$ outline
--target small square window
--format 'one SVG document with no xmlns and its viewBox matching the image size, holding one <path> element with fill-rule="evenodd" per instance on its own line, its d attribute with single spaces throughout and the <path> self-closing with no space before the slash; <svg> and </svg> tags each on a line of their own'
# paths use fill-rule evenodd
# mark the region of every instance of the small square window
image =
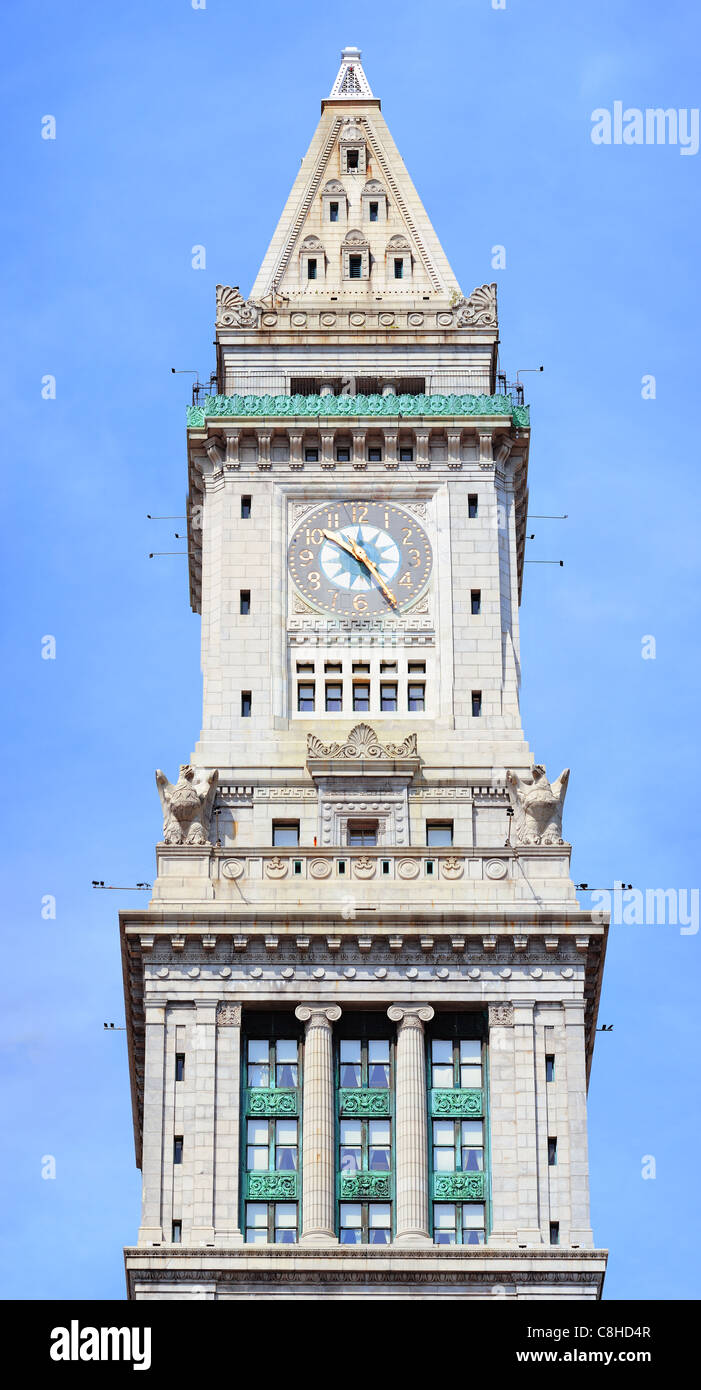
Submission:
<svg viewBox="0 0 701 1390">
<path fill-rule="evenodd" d="M 299 842 L 300 828 L 299 821 L 273 821 L 272 832 L 272 843 L 274 847 L 285 847 L 298 846 Z"/>
<path fill-rule="evenodd" d="M 339 218 L 339 206 L 338 202 L 330 202 L 329 207 L 329 220 L 332 222 L 338 222 Z"/>
<path fill-rule="evenodd" d="M 354 662 L 352 665 L 353 674 L 358 674 L 369 673 L 370 669 L 369 663 L 365 662 Z"/>
<path fill-rule="evenodd" d="M 548 1166 L 557 1166 L 557 1137 L 548 1137 Z"/>
<path fill-rule="evenodd" d="M 370 704 L 370 687 L 369 683 L 363 682 L 355 682 L 353 688 L 353 710 L 356 712 L 369 712 Z"/>
<path fill-rule="evenodd" d="M 314 257 L 307 260 L 307 279 L 312 280 L 317 278 L 317 261 Z"/>
<path fill-rule="evenodd" d="M 240 593 L 240 614 L 245 615 L 250 614 L 250 591 L 242 590 Z"/>
<path fill-rule="evenodd" d="M 453 821 L 426 821 L 426 843 L 428 847 L 443 847 L 452 846 L 453 840 Z"/>
<path fill-rule="evenodd" d="M 377 462 L 382 460 L 382 448 L 373 446 L 368 449 L 368 461 Z"/>
<path fill-rule="evenodd" d="M 342 669 L 342 662 L 326 662 L 324 666 L 325 673 L 341 673 Z"/>
<path fill-rule="evenodd" d="M 377 845 L 378 833 L 378 821 L 349 821 L 347 825 L 347 844 L 352 847 L 368 847 Z"/>
<path fill-rule="evenodd" d="M 396 673 L 397 669 L 397 661 L 384 661 L 380 663 L 380 669 L 381 673 L 394 672 Z"/>
<path fill-rule="evenodd" d="M 241 717 L 251 717 L 252 705 L 252 697 L 250 691 L 241 691 Z"/>
<path fill-rule="evenodd" d="M 425 674 L 426 669 L 426 665 L 425 661 L 421 661 L 417 662 L 413 661 L 408 661 L 408 674 L 413 675 Z"/>
<path fill-rule="evenodd" d="M 314 447 L 306 447 L 304 453 L 305 462 L 318 462 L 319 456 L 318 448 Z"/>
<path fill-rule="evenodd" d="M 175 1082 L 181 1082 L 184 1080 L 185 1062 L 185 1054 L 181 1053 L 177 1053 L 175 1059 Z"/>
<path fill-rule="evenodd" d="M 342 708 L 342 683 L 326 683 L 325 700 L 325 704 L 326 712 L 341 712 Z"/>
<path fill-rule="evenodd" d="M 413 447 L 407 446 L 401 446 L 399 452 L 399 457 L 401 462 L 409 462 L 413 461 Z"/>
<path fill-rule="evenodd" d="M 378 222 L 378 212 L 379 206 L 378 202 L 371 201 L 369 204 L 369 220 L 372 222 Z"/>
<path fill-rule="evenodd" d="M 173 1163 L 177 1165 L 182 1164 L 183 1160 L 183 1136 L 174 1136 L 173 1159 Z"/>
<path fill-rule="evenodd" d="M 241 519 L 249 519 L 251 516 L 251 496 L 241 496 Z"/>
<path fill-rule="evenodd" d="M 349 257 L 349 278 L 356 279 L 362 279 L 362 256 L 351 254 Z"/>
<path fill-rule="evenodd" d="M 382 682 L 380 689 L 380 707 L 382 712 L 397 712 L 397 686 L 396 682 Z"/>
<path fill-rule="evenodd" d="M 420 683 L 410 682 L 408 686 L 408 708 L 410 712 L 423 712 L 425 708 L 425 687 L 424 683 Z"/>
<path fill-rule="evenodd" d="M 471 615 L 479 615 L 481 611 L 481 590 L 471 590 Z"/>
<path fill-rule="evenodd" d="M 339 446 L 336 451 L 336 458 L 338 462 L 350 462 L 350 449 L 345 446 Z"/>
<path fill-rule="evenodd" d="M 482 695 L 481 691 L 472 691 L 471 697 L 472 709 L 472 713 L 473 717 L 477 717 L 481 716 L 482 710 Z"/>
<path fill-rule="evenodd" d="M 555 1056 L 551 1054 L 545 1056 L 546 1076 L 546 1082 L 554 1082 L 555 1078 Z"/>
<path fill-rule="evenodd" d="M 314 663 L 298 662 L 296 667 L 298 675 L 305 674 L 314 675 Z"/>
<path fill-rule="evenodd" d="M 404 263 L 403 258 L 394 258 L 394 278 L 399 279 L 403 278 L 404 270 Z"/>
<path fill-rule="evenodd" d="M 476 518 L 478 515 L 478 495 L 474 494 L 468 494 L 468 517 L 472 519 Z"/>
</svg>

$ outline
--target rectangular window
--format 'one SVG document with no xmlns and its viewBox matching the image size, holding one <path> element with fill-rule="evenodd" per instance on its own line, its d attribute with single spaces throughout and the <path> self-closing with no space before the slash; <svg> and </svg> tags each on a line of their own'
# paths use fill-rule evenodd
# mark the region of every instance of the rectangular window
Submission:
<svg viewBox="0 0 701 1390">
<path fill-rule="evenodd" d="M 409 675 L 416 674 L 414 675 L 425 674 L 426 669 L 426 665 L 425 661 L 408 661 L 408 671 Z"/>
<path fill-rule="evenodd" d="M 318 448 L 314 447 L 306 447 L 304 453 L 305 462 L 318 462 L 319 456 Z"/>
<path fill-rule="evenodd" d="M 292 1202 L 246 1202 L 246 1243 L 257 1244 L 276 1243 L 297 1243 L 297 1202 Z"/>
<path fill-rule="evenodd" d="M 425 684 L 422 682 L 409 682 L 408 687 L 408 708 L 410 712 L 423 712 L 425 708 Z"/>
<path fill-rule="evenodd" d="M 343 446 L 338 446 L 336 452 L 336 458 L 338 462 L 350 462 L 350 451 L 349 447 Z"/>
<path fill-rule="evenodd" d="M 251 496 L 241 496 L 241 519 L 249 519 L 251 516 Z"/>
<path fill-rule="evenodd" d="M 482 708 L 482 695 L 481 691 L 472 691 L 471 697 L 472 709 L 472 713 L 473 717 L 477 717 L 481 716 Z"/>
<path fill-rule="evenodd" d="M 431 1086 L 435 1089 L 468 1089 L 482 1087 L 481 1044 L 480 1039 L 463 1039 L 433 1038 L 431 1042 Z"/>
<path fill-rule="evenodd" d="M 381 447 L 373 446 L 368 448 L 368 461 L 374 462 L 378 462 L 382 460 L 382 451 Z"/>
<path fill-rule="evenodd" d="M 369 683 L 363 682 L 355 682 L 353 686 L 353 708 L 354 712 L 369 712 L 370 704 L 370 687 Z"/>
<path fill-rule="evenodd" d="M 245 1201 L 244 1222 L 246 1244 L 296 1243 L 298 1228 L 298 1203 L 300 1194 L 299 1037 L 291 1035 L 295 1025 L 293 1015 L 269 1015 L 271 1030 L 267 1036 L 247 1037 L 243 1045 L 244 1071 L 244 1110 L 242 1117 L 245 1171 L 242 1175 Z M 280 1187 L 285 1201 L 273 1200 Z M 260 1200 L 267 1187 L 272 1200 Z M 260 1027 L 265 1016 L 259 1016 L 255 1026 Z M 273 1028 L 280 1023 L 281 1037 Z M 276 1090 L 285 1093 L 276 1097 Z"/>
<path fill-rule="evenodd" d="M 359 1034 L 353 1038 L 341 1038 L 338 1043 L 338 1152 L 339 1236 L 341 1244 L 388 1244 L 392 1237 L 392 1206 L 393 1142 L 391 1109 L 392 1073 L 392 1044 L 390 1038 L 372 1035 L 377 1027 L 377 1016 L 355 1016 Z"/>
<path fill-rule="evenodd" d="M 180 1220 L 174 1220 L 172 1223 L 172 1244 L 180 1244 L 182 1240 L 182 1224 Z"/>
<path fill-rule="evenodd" d="M 251 691 L 241 691 L 241 717 L 251 717 L 252 703 Z"/>
<path fill-rule="evenodd" d="M 548 1137 L 548 1166 L 557 1166 L 557 1137 Z"/>
<path fill-rule="evenodd" d="M 339 860 L 337 866 L 339 875 L 345 875 L 346 871 L 346 860 Z"/>
<path fill-rule="evenodd" d="M 397 712 L 397 682 L 382 682 L 380 688 L 380 707 L 382 712 Z"/>
<path fill-rule="evenodd" d="M 240 593 L 240 614 L 247 615 L 250 613 L 250 591 L 242 590 Z"/>
<path fill-rule="evenodd" d="M 350 171 L 359 169 L 359 151 L 356 149 L 348 149 L 346 152 L 346 169 Z"/>
<path fill-rule="evenodd" d="M 173 1143 L 173 1164 L 182 1164 L 183 1160 L 183 1136 L 175 1136 Z"/>
<path fill-rule="evenodd" d="M 471 615 L 478 615 L 481 611 L 481 590 L 471 590 Z"/>
<path fill-rule="evenodd" d="M 369 673 L 370 668 L 368 662 L 352 662 L 352 668 L 353 674 Z"/>
<path fill-rule="evenodd" d="M 452 846 L 453 840 L 453 821 L 426 821 L 426 841 L 427 847 L 443 847 Z"/>
<path fill-rule="evenodd" d="M 369 220 L 372 222 L 378 222 L 378 212 L 379 206 L 378 202 L 371 201 L 369 204 Z"/>
<path fill-rule="evenodd" d="M 342 673 L 342 662 L 325 662 L 324 669 L 326 673 Z"/>
<path fill-rule="evenodd" d="M 315 688 L 314 683 L 298 682 L 297 698 L 297 707 L 299 712 L 313 712 L 315 707 Z"/>
<path fill-rule="evenodd" d="M 482 1090 L 482 1043 L 480 1038 L 466 1038 L 460 1035 L 465 1029 L 466 1015 L 441 1015 L 437 1020 L 441 1036 L 429 1036 L 428 1049 L 430 1091 L 429 1096 L 429 1127 L 434 1241 L 438 1244 L 482 1244 L 485 1240 L 485 1203 L 479 1197 L 486 1196 L 485 1121 L 482 1117 L 484 1098 Z M 470 1201 L 445 1202 L 442 1198 L 461 1189 L 470 1195 Z M 469 1182 L 456 1175 L 470 1175 Z M 460 1096 L 466 1090 L 474 1092 L 469 1096 Z"/>
<path fill-rule="evenodd" d="M 555 1056 L 551 1054 L 545 1056 L 546 1076 L 546 1082 L 553 1082 L 555 1079 Z"/>
<path fill-rule="evenodd" d="M 394 280 L 403 278 L 404 263 L 403 258 L 394 258 Z"/>
<path fill-rule="evenodd" d="M 405 462 L 409 462 L 413 461 L 413 447 L 407 446 L 401 446 L 399 452 L 400 461 Z"/>
<path fill-rule="evenodd" d="M 281 821 L 273 821 L 272 832 L 272 843 L 274 847 L 294 847 L 299 845 L 300 829 L 300 822 L 289 820 Z"/>
<path fill-rule="evenodd" d="M 390 860 L 382 860 L 382 875 L 390 875 Z"/>
<path fill-rule="evenodd" d="M 358 279 L 362 279 L 362 256 L 351 254 L 349 257 L 349 278 Z"/>
<path fill-rule="evenodd" d="M 377 845 L 378 837 L 378 825 L 376 821 L 349 821 L 347 825 L 347 844 L 352 847 L 368 847 Z"/>
<path fill-rule="evenodd" d="M 336 223 L 339 219 L 339 206 L 338 202 L 331 201 L 329 205 L 329 220 Z"/>
<path fill-rule="evenodd" d="M 434 872 L 434 860 L 427 860 L 425 866 L 425 871 L 427 876 L 433 876 Z"/>
<path fill-rule="evenodd" d="M 325 706 L 326 712 L 341 712 L 342 708 L 342 683 L 327 683 L 325 690 Z"/>
<path fill-rule="evenodd" d="M 317 261 L 313 258 L 309 258 L 307 261 L 307 280 L 313 280 L 317 278 Z"/>
<path fill-rule="evenodd" d="M 468 494 L 468 516 L 471 520 L 478 516 L 478 494 Z"/>
<path fill-rule="evenodd" d="M 391 1203 L 379 1203 L 375 1202 L 361 1203 L 340 1202 L 340 1244 L 389 1244 L 391 1239 Z"/>
<path fill-rule="evenodd" d="M 397 661 L 382 661 L 380 664 L 380 670 L 381 674 L 397 671 Z"/>
<path fill-rule="evenodd" d="M 181 1053 L 177 1053 L 175 1059 L 175 1082 L 181 1082 L 184 1080 L 185 1064 L 185 1054 Z"/>
<path fill-rule="evenodd" d="M 559 1237 L 559 1222 L 551 1222 L 549 1230 L 549 1240 L 551 1245 L 559 1245 L 560 1242 Z"/>
</svg>

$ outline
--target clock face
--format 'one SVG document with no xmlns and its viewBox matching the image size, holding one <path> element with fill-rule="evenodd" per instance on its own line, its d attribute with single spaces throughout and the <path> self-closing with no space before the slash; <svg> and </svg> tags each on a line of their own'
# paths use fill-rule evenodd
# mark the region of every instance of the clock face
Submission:
<svg viewBox="0 0 701 1390">
<path fill-rule="evenodd" d="M 388 614 L 397 613 L 415 601 L 427 584 L 432 570 L 432 549 L 426 533 L 415 517 L 391 501 L 339 500 L 320 505 L 306 516 L 294 532 L 288 546 L 288 566 L 293 583 L 307 601 L 317 609 L 341 615 Z"/>
</svg>

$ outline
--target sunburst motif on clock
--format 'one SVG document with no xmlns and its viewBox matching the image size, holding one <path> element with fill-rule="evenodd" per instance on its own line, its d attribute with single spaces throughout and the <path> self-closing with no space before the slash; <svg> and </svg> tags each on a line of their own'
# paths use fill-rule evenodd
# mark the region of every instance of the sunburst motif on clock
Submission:
<svg viewBox="0 0 701 1390">
<path fill-rule="evenodd" d="M 325 502 L 307 514 L 294 530 L 288 546 L 288 567 L 293 583 L 306 600 L 319 610 L 341 615 L 388 614 L 400 612 L 416 600 L 428 583 L 432 567 L 432 549 L 424 528 L 414 517 L 393 502 L 380 500 L 364 501 L 356 499 Z"/>
</svg>

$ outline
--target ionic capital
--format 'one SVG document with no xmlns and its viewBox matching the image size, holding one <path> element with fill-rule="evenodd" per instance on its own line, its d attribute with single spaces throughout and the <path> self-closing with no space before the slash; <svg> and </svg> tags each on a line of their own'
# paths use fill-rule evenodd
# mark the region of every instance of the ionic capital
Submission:
<svg viewBox="0 0 701 1390">
<path fill-rule="evenodd" d="M 435 1015 L 432 1007 L 427 1005 L 422 1006 L 408 1007 L 397 1005 L 391 1005 L 386 1012 L 390 1020 L 398 1024 L 398 1031 L 402 1031 L 406 1028 L 418 1029 L 423 1031 L 423 1025 L 431 1021 Z"/>
<path fill-rule="evenodd" d="M 339 1020 L 342 1013 L 341 1008 L 337 1005 L 326 1006 L 322 1005 L 299 1005 L 295 1010 L 295 1017 L 305 1024 L 305 1031 L 309 1032 L 311 1028 L 317 1027 L 330 1029 L 331 1024 Z"/>
</svg>

